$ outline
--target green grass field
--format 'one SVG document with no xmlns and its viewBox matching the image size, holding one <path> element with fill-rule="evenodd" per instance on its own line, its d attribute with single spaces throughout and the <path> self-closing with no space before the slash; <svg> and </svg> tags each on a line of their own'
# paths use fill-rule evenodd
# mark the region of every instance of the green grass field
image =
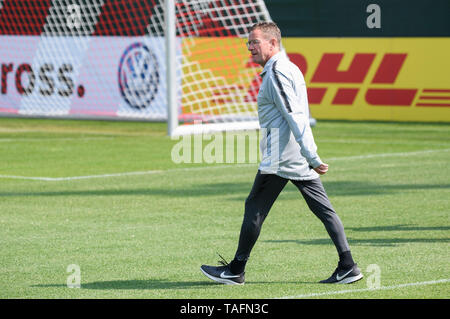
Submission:
<svg viewBox="0 0 450 319">
<path fill-rule="evenodd" d="M 366 278 L 352 285 L 323 285 L 316 282 L 329 276 L 337 265 L 337 254 L 320 221 L 310 212 L 301 196 L 292 184 L 288 184 L 273 207 L 265 223 L 246 270 L 246 284 L 242 286 L 226 286 L 210 282 L 199 270 L 200 264 L 217 264 L 217 252 L 231 261 L 235 251 L 243 214 L 244 201 L 250 190 L 258 164 L 175 164 L 171 159 L 171 149 L 177 142 L 166 136 L 166 124 L 158 123 L 75 121 L 2 118 L 0 122 L 0 288 L 0 298 L 364 298 L 450 298 L 450 167 L 450 125 L 441 124 L 374 123 L 319 121 L 313 131 L 321 158 L 330 165 L 330 170 L 322 179 L 333 205 L 343 221 L 354 257 Z M 80 270 L 81 289 L 67 288 L 68 265 L 77 264 Z M 377 277 L 370 267 L 373 263 L 379 267 L 379 288 L 368 289 Z"/>
</svg>

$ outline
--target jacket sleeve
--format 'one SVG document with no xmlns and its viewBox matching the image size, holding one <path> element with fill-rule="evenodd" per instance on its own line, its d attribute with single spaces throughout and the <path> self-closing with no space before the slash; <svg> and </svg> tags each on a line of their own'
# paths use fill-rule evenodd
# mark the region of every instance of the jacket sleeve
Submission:
<svg viewBox="0 0 450 319">
<path fill-rule="evenodd" d="M 297 142 L 299 143 L 301 155 L 306 159 L 309 165 L 313 168 L 320 166 L 323 163 L 317 153 L 317 147 L 315 143 L 309 121 L 307 109 L 307 105 L 302 105 L 302 99 L 295 94 L 292 80 L 276 69 L 274 65 L 270 79 L 272 83 L 270 85 L 274 102 L 277 108 L 287 122 Z M 304 81 L 303 83 L 297 83 L 300 85 L 305 85 Z"/>
</svg>

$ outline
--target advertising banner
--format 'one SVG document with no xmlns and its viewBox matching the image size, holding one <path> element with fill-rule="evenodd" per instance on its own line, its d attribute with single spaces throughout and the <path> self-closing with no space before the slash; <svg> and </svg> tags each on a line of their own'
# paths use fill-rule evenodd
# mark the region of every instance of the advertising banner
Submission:
<svg viewBox="0 0 450 319">
<path fill-rule="evenodd" d="M 164 37 L 57 37 L 21 36 L 0 36 L 0 55 L 1 75 L 0 112 L 7 113 L 29 115 L 58 116 L 118 117 L 163 120 L 167 118 L 166 103 Z"/>
<path fill-rule="evenodd" d="M 312 115 L 319 119 L 413 121 L 450 122 L 450 60 L 448 56 L 450 49 L 450 38 L 284 38 L 283 44 L 291 60 L 298 65 L 304 74 L 308 90 L 309 103 Z"/>
</svg>

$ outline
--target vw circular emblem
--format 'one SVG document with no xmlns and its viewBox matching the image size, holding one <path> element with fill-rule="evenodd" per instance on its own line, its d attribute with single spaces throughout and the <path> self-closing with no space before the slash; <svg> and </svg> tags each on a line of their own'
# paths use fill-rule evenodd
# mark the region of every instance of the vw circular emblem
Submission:
<svg viewBox="0 0 450 319">
<path fill-rule="evenodd" d="M 129 106 L 138 109 L 144 109 L 154 100 L 158 90 L 160 81 L 158 60 L 154 53 L 150 51 L 148 47 L 142 43 L 138 42 L 131 45 L 124 52 L 120 60 L 118 76 L 119 87 L 121 94 Z"/>
</svg>

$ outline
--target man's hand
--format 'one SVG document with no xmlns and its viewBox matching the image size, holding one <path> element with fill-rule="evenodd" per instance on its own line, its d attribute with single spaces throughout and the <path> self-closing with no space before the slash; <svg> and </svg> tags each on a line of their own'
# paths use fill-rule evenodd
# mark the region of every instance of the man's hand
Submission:
<svg viewBox="0 0 450 319">
<path fill-rule="evenodd" d="M 318 173 L 318 174 L 323 175 L 328 171 L 328 166 L 329 168 L 328 164 L 322 163 L 321 165 L 313 169 Z"/>
</svg>

